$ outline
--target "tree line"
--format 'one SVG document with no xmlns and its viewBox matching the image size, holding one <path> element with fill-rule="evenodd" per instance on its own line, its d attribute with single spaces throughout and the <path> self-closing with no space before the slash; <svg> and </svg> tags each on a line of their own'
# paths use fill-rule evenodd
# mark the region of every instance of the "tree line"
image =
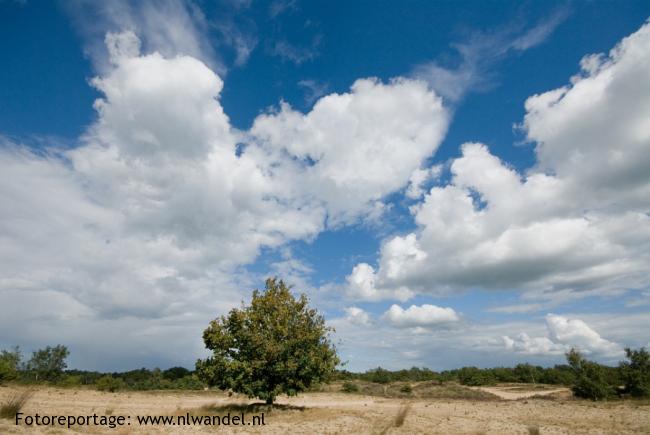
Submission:
<svg viewBox="0 0 650 435">
<path fill-rule="evenodd" d="M 567 364 L 545 367 L 524 363 L 511 367 L 499 367 L 489 368 L 467 367 L 437 372 L 424 367 L 416 367 L 392 371 L 379 367 L 362 372 L 352 372 L 345 370 L 336 370 L 331 379 L 335 381 L 360 381 L 384 384 L 396 382 L 416 382 L 433 381 L 441 384 L 453 382 L 468 386 L 483 386 L 506 383 L 552 384 L 570 386 L 576 396 L 593 400 L 613 399 L 619 397 L 650 397 L 650 354 L 646 349 L 626 349 L 626 359 L 617 366 L 607 366 L 588 360 L 575 349 L 566 354 Z M 89 386 L 102 391 L 137 390 L 202 390 L 209 385 L 199 377 L 198 372 L 182 367 L 174 367 L 164 370 L 157 368 L 151 369 L 143 368 L 122 372 L 104 372 L 67 369 L 66 359 L 70 354 L 66 346 L 58 345 L 36 350 L 28 361 L 23 361 L 22 353 L 18 347 L 0 352 L 0 384 L 10 381 L 26 384 L 48 384 L 65 387 Z"/>
</svg>

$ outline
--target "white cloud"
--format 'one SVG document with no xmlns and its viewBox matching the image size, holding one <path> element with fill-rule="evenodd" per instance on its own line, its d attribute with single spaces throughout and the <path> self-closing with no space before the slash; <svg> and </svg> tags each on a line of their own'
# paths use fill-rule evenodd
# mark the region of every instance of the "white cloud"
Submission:
<svg viewBox="0 0 650 435">
<path fill-rule="evenodd" d="M 288 154 L 300 163 L 297 169 L 305 190 L 324 203 L 329 213 L 327 222 L 332 226 L 349 222 L 364 214 L 371 213 L 384 195 L 398 190 L 406 185 L 414 169 L 418 168 L 423 160 L 435 152 L 446 132 L 448 121 L 448 115 L 439 98 L 421 82 L 403 79 L 396 79 L 386 84 L 374 79 L 361 79 L 354 83 L 349 93 L 328 95 L 321 98 L 307 114 L 299 113 L 283 102 L 278 112 L 261 115 L 255 121 L 250 133 L 258 144 L 271 155 Z"/>
<path fill-rule="evenodd" d="M 552 33 L 568 16 L 568 10 L 563 8 L 557 10 L 534 26 L 524 30 L 519 26 L 511 24 L 502 26 L 500 30 L 495 32 L 474 32 L 467 41 L 451 45 L 459 54 L 458 64 L 453 68 L 435 61 L 425 63 L 417 66 L 413 72 L 413 76 L 428 82 L 431 87 L 449 103 L 457 103 L 469 92 L 488 89 L 494 85 L 494 66 L 508 56 L 517 53 L 523 52 L 544 42 Z"/>
<path fill-rule="evenodd" d="M 388 289 L 376 288 L 375 273 L 374 268 L 366 263 L 360 263 L 355 266 L 351 274 L 346 277 L 346 284 L 345 288 L 349 297 L 353 299 L 360 300 L 376 301 L 383 299 L 397 299 L 403 301 L 410 299 L 413 295 L 411 291 L 405 288 Z"/>
<path fill-rule="evenodd" d="M 447 185 L 433 187 L 421 202 L 411 208 L 419 229 L 409 234 L 388 239 L 382 246 L 378 267 L 365 274 L 364 280 L 389 295 L 396 290 L 435 294 L 465 289 L 519 289 L 548 301 L 555 295 L 563 299 L 590 294 L 610 295 L 650 286 L 647 271 L 650 267 L 650 129 L 650 84 L 642 78 L 650 75 L 650 23 L 624 40 L 606 57 L 590 57 L 582 76 L 573 78 L 573 85 L 528 99 L 524 126 L 530 139 L 536 141 L 537 165 L 526 174 L 520 174 L 491 153 L 484 144 L 470 143 L 462 145 L 462 156 L 450 163 L 451 179 Z"/>
<path fill-rule="evenodd" d="M 346 319 L 349 322 L 353 324 L 364 325 L 370 325 L 371 321 L 369 314 L 361 308 L 356 307 L 352 306 L 354 307 L 349 307 L 344 309 L 345 313 L 347 314 Z"/>
<path fill-rule="evenodd" d="M 417 168 L 411 175 L 408 187 L 405 194 L 408 198 L 415 199 L 421 198 L 426 193 L 424 185 L 432 179 L 435 180 L 442 174 L 442 165 L 437 165 L 432 167 L 423 169 Z"/>
<path fill-rule="evenodd" d="M 619 357 L 623 355 L 622 347 L 618 344 L 602 338 L 599 334 L 583 321 L 579 319 L 570 319 L 559 315 L 549 314 L 545 317 L 548 337 L 530 337 L 525 333 L 521 333 L 514 339 L 503 335 L 504 344 L 507 349 L 526 354 L 545 354 L 560 355 L 565 353 L 573 347 L 588 355 L 597 355 L 605 357 Z"/>
<path fill-rule="evenodd" d="M 222 61 L 216 56 L 207 34 L 208 22 L 200 9 L 190 0 L 163 0 L 157 1 L 145 0 L 141 1 L 123 0 L 104 2 L 97 2 L 86 0 L 63 1 L 63 7 L 68 11 L 77 29 L 85 39 L 86 45 L 85 49 L 97 69 L 102 73 L 110 71 L 104 37 L 107 32 L 118 34 L 130 31 L 136 34 L 141 41 L 146 52 L 159 52 L 165 57 L 185 55 L 197 58 L 222 74 L 227 70 Z"/>
<path fill-rule="evenodd" d="M 423 328 L 458 322 L 460 319 L 457 313 L 450 307 L 446 308 L 428 304 L 424 304 L 420 306 L 412 305 L 408 308 L 404 309 L 394 303 L 382 317 L 394 326 L 402 328 L 410 328 L 419 327 Z"/>
<path fill-rule="evenodd" d="M 328 225 L 338 225 L 376 214 L 383 206 L 383 197 L 406 186 L 409 176 L 437 147 L 446 129 L 447 115 L 438 98 L 421 83 L 402 79 L 386 84 L 373 80 L 359 80 L 347 94 L 334 94 L 321 98 L 310 113 L 304 115 L 284 106 L 279 113 L 260 115 L 251 133 L 234 130 L 219 101 L 223 80 L 202 61 L 187 55 L 140 54 L 140 39 L 132 32 L 107 34 L 106 40 L 111 56 L 104 73 L 91 81 L 102 96 L 95 103 L 98 117 L 75 148 L 36 153 L 18 144 L 4 143 L 0 151 L 0 305 L 12 308 L 12 316 L 0 318 L 0 343 L 40 343 L 33 331 L 14 332 L 21 319 L 33 319 L 35 327 L 66 332 L 71 347 L 83 346 L 101 361 L 107 352 L 126 355 L 135 348 L 171 360 L 175 351 L 164 345 L 167 334 L 196 336 L 197 327 L 238 303 L 249 283 L 239 268 L 254 261 L 262 248 L 279 248 L 294 240 L 311 240 Z M 122 322 L 145 334 L 151 345 L 137 347 L 138 339 L 115 342 L 104 335 L 116 330 L 109 325 Z M 309 267 L 288 255 L 271 267 L 299 278 L 311 272 Z M 54 317 L 25 303 L 26 298 L 67 301 Z M 69 325 L 101 335 L 91 340 L 70 332 Z M 246 142 L 243 152 L 236 153 L 237 142 Z"/>
</svg>

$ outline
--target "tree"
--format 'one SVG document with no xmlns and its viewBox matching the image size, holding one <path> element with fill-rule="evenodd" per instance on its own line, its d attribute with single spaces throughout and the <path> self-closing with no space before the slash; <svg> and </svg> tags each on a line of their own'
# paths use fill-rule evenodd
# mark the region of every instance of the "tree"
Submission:
<svg viewBox="0 0 650 435">
<path fill-rule="evenodd" d="M 6 381 L 15 379 L 18 375 L 18 371 L 22 356 L 20 349 L 16 346 L 12 351 L 4 350 L 0 353 L 0 383 Z"/>
<path fill-rule="evenodd" d="M 536 367 L 530 364 L 526 363 L 521 363 L 516 365 L 513 371 L 516 377 L 519 382 L 528 383 L 537 383 L 536 379 L 539 379 L 538 371 Z"/>
<path fill-rule="evenodd" d="M 27 370 L 34 373 L 37 381 L 40 380 L 55 381 L 60 377 L 67 365 L 65 361 L 69 355 L 69 351 L 66 346 L 58 345 L 54 347 L 48 346 L 44 349 L 41 349 L 33 352 L 31 359 L 27 362 Z"/>
<path fill-rule="evenodd" d="M 626 347 L 625 351 L 629 362 L 621 362 L 620 367 L 621 372 L 625 385 L 625 391 L 635 397 L 645 397 L 650 396 L 650 354 L 644 347 L 636 351 Z"/>
<path fill-rule="evenodd" d="M 315 310 L 309 307 L 307 298 L 304 294 L 296 299 L 282 280 L 266 279 L 265 292 L 253 291 L 251 305 L 231 310 L 228 315 L 213 320 L 203 334 L 203 339 L 207 348 L 213 352 L 212 356 L 204 360 L 198 360 L 196 365 L 198 376 L 209 385 L 263 399 L 270 405 L 279 394 L 295 395 L 318 383 L 329 380 L 339 362 L 336 351 L 329 338 L 329 332 L 334 330 L 325 326 L 324 318 Z"/>
<path fill-rule="evenodd" d="M 586 360 L 576 349 L 571 349 L 566 355 L 568 363 L 575 375 L 575 380 L 572 389 L 574 393 L 577 397 L 587 398 L 595 401 L 605 399 L 613 394 L 613 389 L 606 381 L 607 374 L 603 366 L 594 362 Z"/>
</svg>

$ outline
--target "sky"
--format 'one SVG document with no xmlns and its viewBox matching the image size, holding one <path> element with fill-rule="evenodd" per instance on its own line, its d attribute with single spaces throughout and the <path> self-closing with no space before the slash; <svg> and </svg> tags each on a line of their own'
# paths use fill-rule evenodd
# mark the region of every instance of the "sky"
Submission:
<svg viewBox="0 0 650 435">
<path fill-rule="evenodd" d="M 70 350 L 69 367 L 105 371 L 192 365 L 206 353 L 200 336 L 211 320 L 250 299 L 252 289 L 263 288 L 266 277 L 278 276 L 306 295 L 335 330 L 332 337 L 347 370 L 423 366 L 439 371 L 462 366 L 506 366 L 525 361 L 546 366 L 564 362 L 564 352 L 575 346 L 591 359 L 612 365 L 623 358 L 625 347 L 650 346 L 650 6 L 647 2 L 327 1 L 185 0 L 92 2 L 87 0 L 53 2 L 0 0 L 0 315 L 0 349 L 18 345 L 27 353 L 46 345 L 65 344 Z"/>
</svg>

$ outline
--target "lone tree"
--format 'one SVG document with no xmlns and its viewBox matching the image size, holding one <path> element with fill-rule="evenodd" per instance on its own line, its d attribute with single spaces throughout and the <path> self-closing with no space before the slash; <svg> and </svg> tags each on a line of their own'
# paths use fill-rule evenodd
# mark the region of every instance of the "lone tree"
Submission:
<svg viewBox="0 0 650 435">
<path fill-rule="evenodd" d="M 271 405 L 279 394 L 295 395 L 318 383 L 328 381 L 339 361 L 335 348 L 330 341 L 329 334 L 333 329 L 326 326 L 324 319 L 316 310 L 309 307 L 307 297 L 303 294 L 296 299 L 282 280 L 266 279 L 265 292 L 253 291 L 251 305 L 231 310 L 228 315 L 213 320 L 203 334 L 205 346 L 213 352 L 212 356 L 204 360 L 198 360 L 196 366 L 199 377 L 209 385 L 259 398 Z"/>
<path fill-rule="evenodd" d="M 27 363 L 27 370 L 34 373 L 36 381 L 42 380 L 51 381 L 55 381 L 59 379 L 63 372 L 67 367 L 65 360 L 69 355 L 69 351 L 65 345 L 58 345 L 53 347 L 49 346 L 43 349 L 33 352 L 31 359 Z"/>
</svg>

